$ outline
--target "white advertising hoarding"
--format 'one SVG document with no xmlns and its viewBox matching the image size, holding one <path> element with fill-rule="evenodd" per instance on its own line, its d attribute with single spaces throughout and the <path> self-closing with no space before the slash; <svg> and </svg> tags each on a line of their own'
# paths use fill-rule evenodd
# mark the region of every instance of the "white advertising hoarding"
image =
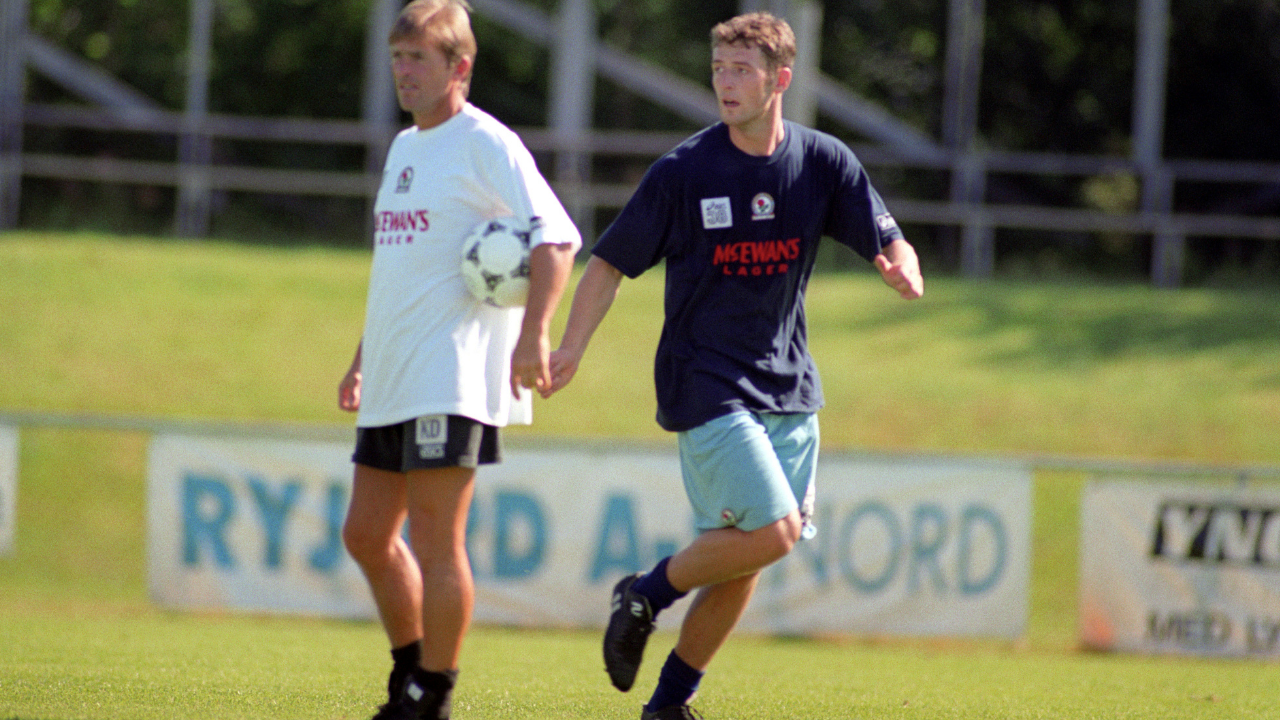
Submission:
<svg viewBox="0 0 1280 720">
<path fill-rule="evenodd" d="M 1086 487 L 1082 505 L 1080 629 L 1083 644 L 1098 649 L 1152 653 L 1242 656 L 1280 656 L 1280 489 L 1243 488 L 1170 482 L 1098 481 Z"/>
<path fill-rule="evenodd" d="M 0 556 L 10 554 L 13 550 L 16 522 L 16 501 L 17 491 L 19 438 L 17 429 L 9 426 L 0 426 Z"/>
<path fill-rule="evenodd" d="M 148 580 L 152 598 L 164 606 L 197 609 L 225 608 L 252 611 L 318 614 L 345 617 L 373 617 L 372 605 L 361 574 L 341 545 L 340 531 L 351 488 L 350 449 L 330 443 L 207 440 L 164 435 L 152 438 L 148 468 Z"/>
<path fill-rule="evenodd" d="M 1030 551 L 1030 475 L 1026 470 L 961 464 L 872 463 L 832 457 L 821 460 L 816 514 L 819 533 L 763 575 L 757 594 L 740 626 L 747 631 L 790 633 L 845 633 L 1018 636 L 1025 624 Z M 214 440 L 170 436 L 153 440 L 150 471 L 149 568 L 153 598 L 166 605 L 374 617 L 362 575 L 340 546 L 340 529 L 349 490 L 349 446 Z M 468 529 L 468 549 L 477 583 L 476 622 L 559 627 L 603 627 L 610 590 L 620 576 L 646 569 L 694 539 L 692 522 L 674 453 L 612 450 L 507 449 L 504 463 L 481 468 Z"/>
</svg>

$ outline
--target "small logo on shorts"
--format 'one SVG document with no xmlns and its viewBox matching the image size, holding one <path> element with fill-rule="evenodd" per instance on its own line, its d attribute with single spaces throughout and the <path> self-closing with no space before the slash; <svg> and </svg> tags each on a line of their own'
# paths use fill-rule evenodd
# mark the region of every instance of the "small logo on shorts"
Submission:
<svg viewBox="0 0 1280 720">
<path fill-rule="evenodd" d="M 726 508 L 722 510 L 720 517 L 725 526 L 734 526 L 738 523 L 738 519 L 734 512 L 730 509 Z"/>
<path fill-rule="evenodd" d="M 418 454 L 421 459 L 439 459 L 445 456 L 445 443 L 447 439 L 447 415 L 431 415 L 417 418 L 415 439 L 418 447 Z"/>
</svg>

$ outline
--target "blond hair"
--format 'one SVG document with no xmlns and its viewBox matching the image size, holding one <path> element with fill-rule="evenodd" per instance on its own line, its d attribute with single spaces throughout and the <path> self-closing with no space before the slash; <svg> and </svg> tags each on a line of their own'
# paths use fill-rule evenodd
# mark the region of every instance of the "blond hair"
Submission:
<svg viewBox="0 0 1280 720">
<path fill-rule="evenodd" d="M 421 38 L 439 49 L 450 66 L 454 65 L 462 58 L 468 58 L 473 69 L 477 50 L 477 44 L 470 23 L 470 7 L 466 0 L 414 0 L 403 8 L 389 33 L 389 42 Z M 464 98 L 469 91 L 471 74 L 469 70 L 463 85 Z"/>
<path fill-rule="evenodd" d="M 759 47 L 767 63 L 772 70 L 793 65 L 796 54 L 796 39 L 793 31 L 786 21 L 766 12 L 755 12 L 738 16 L 718 24 L 711 30 L 711 43 L 713 49 L 723 45 L 742 45 L 746 47 Z"/>
</svg>

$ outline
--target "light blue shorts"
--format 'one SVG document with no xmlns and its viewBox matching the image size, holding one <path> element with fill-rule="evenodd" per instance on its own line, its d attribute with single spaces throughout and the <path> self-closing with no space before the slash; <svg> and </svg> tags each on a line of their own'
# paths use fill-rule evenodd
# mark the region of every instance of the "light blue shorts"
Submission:
<svg viewBox="0 0 1280 720">
<path fill-rule="evenodd" d="M 803 538 L 813 536 L 812 514 L 819 440 L 818 420 L 816 414 L 762 414 L 745 411 L 737 411 L 677 434 L 684 484 L 694 512 L 696 528 L 701 531 L 730 527 L 750 531 L 766 527 L 799 508 L 804 525 Z"/>
</svg>

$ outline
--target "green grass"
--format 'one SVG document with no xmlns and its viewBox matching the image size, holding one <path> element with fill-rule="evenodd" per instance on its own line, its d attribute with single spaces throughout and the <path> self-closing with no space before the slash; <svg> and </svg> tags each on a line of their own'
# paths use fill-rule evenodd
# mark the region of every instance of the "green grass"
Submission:
<svg viewBox="0 0 1280 720">
<path fill-rule="evenodd" d="M 824 445 L 828 448 L 976 453 L 1059 454 L 1236 463 L 1280 463 L 1280 331 L 1280 293 L 1273 290 L 1196 289 L 1165 293 L 1143 286 L 1047 285 L 931 279 L 921 302 L 900 302 L 872 273 L 820 276 L 810 285 L 810 340 L 823 376 L 828 404 L 822 415 Z M 361 334 L 368 262 L 365 252 L 245 247 L 209 242 L 176 242 L 12 233 L 0 237 L 0 373 L 19 381 L 0 384 L 0 408 L 332 424 L 351 422 L 336 406 L 336 386 Z M 537 406 L 538 422 L 525 435 L 669 440 L 653 423 L 652 354 L 660 321 L 661 271 L 625 283 L 618 300 L 593 341 L 578 377 L 564 393 Z"/>
<path fill-rule="evenodd" d="M 738 637 L 725 647 L 695 702 L 709 718 L 764 720 L 778 717 L 951 719 L 986 718 L 1094 718 L 1271 718 L 1280 694 L 1273 680 L 1274 668 L 1263 663 L 1004 651 L 986 648 L 823 642 Z M 233 617 L 188 617 L 154 614 L 86 619 L 24 619 L 0 621 L 0 640 L 8 651 L 1 657 L 0 717 L 45 720 L 80 718 L 343 719 L 367 718 L 377 703 L 386 658 L 379 632 L 369 624 Z M 624 696 L 609 688 L 598 659 L 598 636 L 592 634 L 483 628 L 472 634 L 464 651 L 455 717 L 492 719 L 557 718 L 588 720 L 634 718 L 645 698 L 640 690 Z M 650 687 L 673 638 L 663 633 L 654 638 L 637 686 Z"/>
<path fill-rule="evenodd" d="M 811 336 L 829 399 L 822 415 L 824 446 L 831 449 L 1031 456 L 1045 454 L 1183 461 L 1225 465 L 1280 464 L 1280 294 L 1257 290 L 1156 291 L 1140 286 L 1040 285 L 931 279 L 924 301 L 901 303 L 870 274 L 819 277 L 810 288 Z M 376 706 L 387 663 L 385 641 L 376 625 L 305 619 L 169 613 L 150 607 L 145 594 L 144 514 L 145 435 L 135 432 L 24 428 L 15 554 L 0 560 L 0 719 L 49 720 L 140 718 L 364 718 Z M 0 241 L 0 410 L 290 422 L 331 426 L 352 420 L 335 408 L 336 388 L 360 333 L 368 261 L 362 252 L 248 248 L 223 244 L 10 233 Z M 711 718 L 1142 718 L 1263 718 L 1280 705 L 1274 666 L 1264 662 L 1097 655 L 1075 650 L 1078 503 L 1085 472 L 1036 473 L 1031 616 L 1023 642 L 829 640 L 737 638 L 719 656 L 696 704 Z M 644 691 L 622 696 L 609 688 L 600 667 L 596 634 L 477 628 L 465 646 L 457 718 L 633 718 Z M 515 438 L 671 442 L 652 422 L 651 355 L 658 325 L 659 274 L 626 283 L 572 387 L 537 406 L 537 425 L 511 432 Z M 659 634 L 637 685 L 649 688 L 672 637 Z"/>
</svg>

